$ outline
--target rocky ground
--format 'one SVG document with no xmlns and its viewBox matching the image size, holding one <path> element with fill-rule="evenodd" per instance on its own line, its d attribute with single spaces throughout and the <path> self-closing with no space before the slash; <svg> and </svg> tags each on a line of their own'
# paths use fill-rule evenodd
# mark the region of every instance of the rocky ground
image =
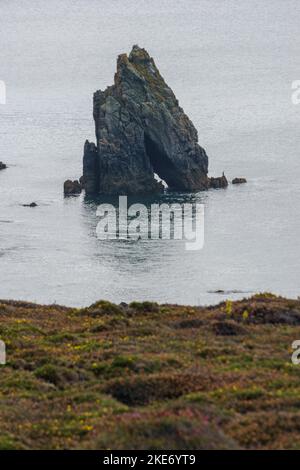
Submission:
<svg viewBox="0 0 300 470">
<path fill-rule="evenodd" d="M 209 308 L 163 305 L 146 302 L 120 306 L 101 301 L 85 309 L 75 309 L 57 306 L 43 306 L 21 302 L 0 301 L 0 337 L 7 345 L 7 364 L 1 366 L 0 385 L 0 449 L 146 449 L 212 449 L 253 448 L 264 449 L 300 449 L 300 367 L 291 363 L 292 342 L 300 338 L 300 300 L 289 300 L 262 293 L 244 301 L 228 302 Z"/>
</svg>

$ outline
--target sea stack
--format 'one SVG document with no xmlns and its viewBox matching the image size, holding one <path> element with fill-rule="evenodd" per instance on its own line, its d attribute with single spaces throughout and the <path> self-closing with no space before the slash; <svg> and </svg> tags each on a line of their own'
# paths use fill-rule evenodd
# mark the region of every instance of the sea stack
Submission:
<svg viewBox="0 0 300 470">
<path fill-rule="evenodd" d="M 103 91 L 97 91 L 94 95 L 93 111 L 96 133 L 96 144 L 86 141 L 84 148 L 82 184 L 87 194 L 133 194 L 159 192 L 163 186 L 154 178 L 154 172 L 166 182 L 170 190 L 185 191 L 206 190 L 210 185 L 210 180 L 207 175 L 208 169 L 208 158 L 205 151 L 198 143 L 198 134 L 193 124 L 180 106 L 173 92 L 163 79 L 153 60 L 146 50 L 135 45 L 129 55 L 123 54 L 118 57 L 114 84 Z"/>
</svg>

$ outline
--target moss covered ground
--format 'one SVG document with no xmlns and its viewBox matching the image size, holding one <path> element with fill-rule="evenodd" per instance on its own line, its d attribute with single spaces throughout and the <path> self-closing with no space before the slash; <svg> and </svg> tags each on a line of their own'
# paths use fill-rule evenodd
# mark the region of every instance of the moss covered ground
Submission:
<svg viewBox="0 0 300 470">
<path fill-rule="evenodd" d="M 291 363 L 292 342 L 300 338 L 300 300 L 288 300 L 268 294 L 260 294 L 249 299 L 233 302 L 228 301 L 212 307 L 194 307 L 156 304 L 150 302 L 115 305 L 105 301 L 100 301 L 87 308 L 77 309 L 58 306 L 44 306 L 22 302 L 0 301 L 0 339 L 6 343 L 8 364 L 0 366 L 0 449 L 285 449 L 300 449 L 300 367 Z"/>
</svg>

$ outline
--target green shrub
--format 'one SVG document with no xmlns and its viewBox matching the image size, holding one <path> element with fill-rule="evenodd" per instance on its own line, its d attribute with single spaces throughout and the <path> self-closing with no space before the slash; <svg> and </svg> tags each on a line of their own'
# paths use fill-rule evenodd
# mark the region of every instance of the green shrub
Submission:
<svg viewBox="0 0 300 470">
<path fill-rule="evenodd" d="M 131 308 L 137 311 L 142 313 L 155 312 L 159 312 L 159 306 L 157 303 L 153 302 L 146 301 L 144 302 L 131 302 L 129 306 Z"/>
</svg>

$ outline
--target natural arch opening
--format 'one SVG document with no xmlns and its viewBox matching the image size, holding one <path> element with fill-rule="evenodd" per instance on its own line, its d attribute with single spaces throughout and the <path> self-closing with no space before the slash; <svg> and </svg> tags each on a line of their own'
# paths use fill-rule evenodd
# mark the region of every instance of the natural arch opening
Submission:
<svg viewBox="0 0 300 470">
<path fill-rule="evenodd" d="M 166 189 L 168 189 L 168 185 L 167 185 L 166 181 L 161 178 L 160 178 L 158 174 L 154 173 L 154 178 L 157 182 L 162 183 L 163 187 Z"/>
<path fill-rule="evenodd" d="M 145 149 L 148 157 L 152 166 L 154 172 L 168 187 L 175 190 L 177 186 L 176 169 L 173 163 L 169 158 L 161 147 L 149 137 L 149 135 L 145 133 L 144 135 Z"/>
</svg>

